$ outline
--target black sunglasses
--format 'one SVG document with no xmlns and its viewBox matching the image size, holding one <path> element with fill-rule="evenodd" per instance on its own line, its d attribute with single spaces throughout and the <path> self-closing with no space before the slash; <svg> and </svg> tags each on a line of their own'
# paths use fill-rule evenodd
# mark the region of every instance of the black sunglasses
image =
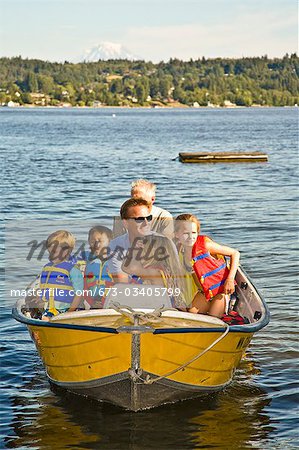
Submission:
<svg viewBox="0 0 299 450">
<path fill-rule="evenodd" d="M 133 218 L 131 219 L 136 220 L 134 221 L 138 223 L 142 223 L 146 220 L 147 222 L 151 222 L 153 217 L 154 216 L 150 215 L 145 217 L 139 217 Z"/>
</svg>

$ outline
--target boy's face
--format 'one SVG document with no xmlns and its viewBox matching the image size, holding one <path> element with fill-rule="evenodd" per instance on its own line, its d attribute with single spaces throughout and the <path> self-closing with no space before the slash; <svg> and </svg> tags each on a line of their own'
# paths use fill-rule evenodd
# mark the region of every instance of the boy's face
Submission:
<svg viewBox="0 0 299 450">
<path fill-rule="evenodd" d="M 49 258 L 52 262 L 57 263 L 67 260 L 69 256 L 73 249 L 73 248 L 69 246 L 70 245 L 64 242 L 59 243 L 56 241 L 52 242 L 47 249 L 49 253 Z"/>
<path fill-rule="evenodd" d="M 193 222 L 186 221 L 181 224 L 180 225 L 179 229 L 175 234 L 176 237 L 179 241 L 184 247 L 192 247 L 195 243 L 198 236 L 197 227 L 197 225 Z"/>
<path fill-rule="evenodd" d="M 104 233 L 97 232 L 93 232 L 89 238 L 89 244 L 91 252 L 95 255 L 98 256 L 101 254 L 103 257 L 103 249 L 106 249 L 109 245 L 109 241 L 110 243 L 108 236 Z"/>
</svg>

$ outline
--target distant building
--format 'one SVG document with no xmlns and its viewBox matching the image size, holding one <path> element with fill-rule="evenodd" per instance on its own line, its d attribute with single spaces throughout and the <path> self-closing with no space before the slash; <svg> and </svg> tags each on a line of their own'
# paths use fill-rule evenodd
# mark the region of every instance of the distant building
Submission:
<svg viewBox="0 0 299 450">
<path fill-rule="evenodd" d="M 7 104 L 8 107 L 13 107 L 20 106 L 19 103 L 13 102 L 14 101 L 9 101 Z"/>
<path fill-rule="evenodd" d="M 236 106 L 236 105 L 228 100 L 224 100 L 223 104 L 225 108 L 226 107 L 232 107 Z"/>
<path fill-rule="evenodd" d="M 46 95 L 42 93 L 31 93 L 31 96 L 33 103 L 34 104 L 38 106 L 45 106 L 50 102 L 50 98 L 49 95 Z"/>
</svg>

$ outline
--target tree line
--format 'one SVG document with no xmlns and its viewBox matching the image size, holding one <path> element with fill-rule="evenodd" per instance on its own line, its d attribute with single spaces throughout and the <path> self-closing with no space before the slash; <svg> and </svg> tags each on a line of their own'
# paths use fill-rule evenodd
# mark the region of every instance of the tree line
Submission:
<svg viewBox="0 0 299 450">
<path fill-rule="evenodd" d="M 145 106 L 166 105 L 207 106 L 211 105 L 228 106 L 232 104 L 239 106 L 261 105 L 266 106 L 293 106 L 299 103 L 299 59 L 296 54 L 286 55 L 284 57 L 271 59 L 266 56 L 234 59 L 226 58 L 202 59 L 184 61 L 177 59 L 171 59 L 167 62 L 154 63 L 142 61 L 112 60 L 89 63 L 85 62 L 74 64 L 67 61 L 63 63 L 56 63 L 34 59 L 23 59 L 22 57 L 0 58 L 0 105 L 5 105 L 9 103 L 59 106 L 67 104 L 74 106 Z"/>
</svg>

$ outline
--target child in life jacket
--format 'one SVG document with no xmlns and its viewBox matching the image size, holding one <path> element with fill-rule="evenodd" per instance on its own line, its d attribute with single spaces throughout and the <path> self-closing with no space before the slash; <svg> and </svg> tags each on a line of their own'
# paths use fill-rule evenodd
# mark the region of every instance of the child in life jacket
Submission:
<svg viewBox="0 0 299 450">
<path fill-rule="evenodd" d="M 86 265 L 84 273 L 84 304 L 86 309 L 95 308 L 102 308 L 102 304 L 104 300 L 106 292 L 106 288 L 112 286 L 113 282 L 112 278 L 108 270 L 107 260 L 110 240 L 112 239 L 112 231 L 108 228 L 104 226 L 95 226 L 89 230 L 88 240 L 90 251 L 85 253 L 84 258 L 86 262 Z"/>
<path fill-rule="evenodd" d="M 194 296 L 189 312 L 196 313 L 207 314 L 221 318 L 225 312 L 226 306 L 226 294 L 232 294 L 235 289 L 235 277 L 239 263 L 240 253 L 236 249 L 216 243 L 207 236 L 199 234 L 200 228 L 200 223 L 198 220 L 197 237 L 195 242 L 192 247 L 190 264 L 191 263 L 195 272 L 194 279 L 200 289 Z M 224 258 L 226 256 L 230 258 L 230 266 L 228 267 Z M 182 243 L 183 239 L 182 234 L 177 233 L 177 237 Z M 186 255 L 187 262 L 190 255 L 190 249 Z M 195 237 L 195 227 L 193 227 L 193 240 Z M 187 245 L 183 247 L 186 249 Z"/>
<path fill-rule="evenodd" d="M 178 252 L 180 262 L 184 272 L 186 290 L 185 297 L 187 306 L 190 307 L 195 296 L 201 288 L 199 286 L 195 281 L 194 275 L 194 271 L 192 263 L 192 248 L 195 243 L 200 230 L 200 224 L 198 220 L 194 215 L 185 213 L 177 216 L 174 222 L 174 231 Z"/>
<path fill-rule="evenodd" d="M 46 241 L 46 247 L 49 253 L 49 262 L 43 268 L 40 276 L 39 285 L 41 292 L 41 298 L 45 305 L 42 319 L 48 321 L 52 317 L 60 313 L 75 311 L 79 306 L 81 302 L 81 294 L 83 290 L 83 277 L 81 272 L 77 265 L 77 260 L 71 254 L 75 246 L 75 237 L 69 232 L 65 230 L 59 230 L 50 234 Z"/>
</svg>

